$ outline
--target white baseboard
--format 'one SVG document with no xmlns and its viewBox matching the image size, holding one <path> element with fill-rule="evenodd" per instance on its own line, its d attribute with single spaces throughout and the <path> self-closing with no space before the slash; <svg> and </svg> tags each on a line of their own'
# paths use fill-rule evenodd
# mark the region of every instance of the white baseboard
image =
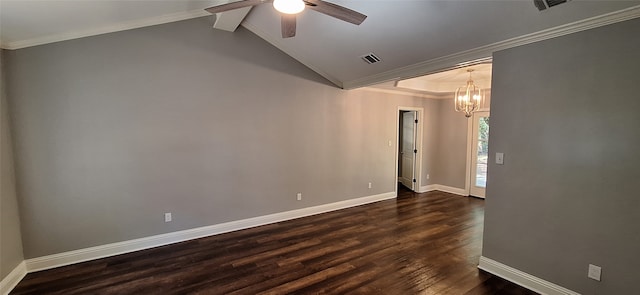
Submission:
<svg viewBox="0 0 640 295">
<path fill-rule="evenodd" d="M 465 189 L 457 188 L 443 185 L 435 184 L 425 186 L 421 186 L 419 191 L 420 193 L 432 191 L 441 191 L 445 192 L 459 195 L 464 196 L 468 196 Z"/>
<path fill-rule="evenodd" d="M 26 263 L 23 261 L 10 272 L 5 278 L 0 281 L 0 294 L 5 295 L 9 294 L 15 287 L 27 274 L 27 270 Z"/>
<path fill-rule="evenodd" d="M 436 190 L 463 196 L 468 196 L 468 195 L 465 189 L 464 189 L 453 187 L 442 185 L 437 185 Z"/>
<path fill-rule="evenodd" d="M 214 235 L 298 218 L 366 204 L 389 199 L 397 197 L 395 191 L 381 194 L 364 197 L 311 207 L 240 220 L 180 231 L 137 239 L 98 246 L 29 259 L 25 261 L 28 272 L 33 272 L 77 263 L 151 248 Z"/>
<path fill-rule="evenodd" d="M 491 259 L 481 256 L 479 263 L 478 268 L 517 284 L 526 288 L 544 295 L 580 295 L 580 294 L 555 284 L 503 264 Z"/>
<path fill-rule="evenodd" d="M 437 186 L 438 185 L 433 184 L 431 185 L 421 186 L 419 189 L 418 193 L 423 193 L 432 191 L 436 190 Z"/>
</svg>

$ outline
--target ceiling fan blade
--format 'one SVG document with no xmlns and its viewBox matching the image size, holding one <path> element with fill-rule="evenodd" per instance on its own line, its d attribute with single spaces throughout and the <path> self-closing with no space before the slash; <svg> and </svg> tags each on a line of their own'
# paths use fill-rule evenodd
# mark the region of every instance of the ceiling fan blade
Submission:
<svg viewBox="0 0 640 295">
<path fill-rule="evenodd" d="M 221 12 L 223 12 L 240 8 L 244 7 L 253 6 L 264 3 L 265 2 L 269 2 L 266 0 L 245 0 L 241 1 L 233 2 L 229 3 L 215 6 L 207 8 L 205 10 L 213 14 Z"/>
<path fill-rule="evenodd" d="M 287 38 L 294 37 L 296 33 L 296 15 L 286 14 L 281 14 L 281 26 L 282 36 L 283 38 Z"/>
<path fill-rule="evenodd" d="M 347 22 L 358 25 L 362 23 L 367 17 L 366 15 L 360 13 L 342 6 L 320 0 L 304 0 L 307 4 L 308 8 L 325 14 Z"/>
</svg>

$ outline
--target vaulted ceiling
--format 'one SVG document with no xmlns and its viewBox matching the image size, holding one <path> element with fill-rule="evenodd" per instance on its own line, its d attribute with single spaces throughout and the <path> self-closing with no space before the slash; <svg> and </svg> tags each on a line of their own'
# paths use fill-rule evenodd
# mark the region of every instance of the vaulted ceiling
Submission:
<svg viewBox="0 0 640 295">
<path fill-rule="evenodd" d="M 359 27 L 310 10 L 305 10 L 298 17 L 297 36 L 283 40 L 280 33 L 280 17 L 269 3 L 254 6 L 245 18 L 245 13 L 225 13 L 232 19 L 280 49 L 337 85 L 347 89 L 418 76 L 448 68 L 458 67 L 469 61 L 489 58 L 494 51 L 628 19 L 640 17 L 640 0 L 626 1 L 608 1 L 574 0 L 539 12 L 531 0 L 413 0 L 331 0 L 330 2 L 345 6 L 369 16 Z M 0 4 L 0 45 L 6 49 L 15 49 L 64 40 L 209 15 L 203 8 L 227 2 L 222 0 L 217 1 L 129 0 L 62 1 L 2 0 Z M 374 64 L 367 64 L 359 57 L 372 52 L 383 60 Z M 218 15 L 219 20 L 224 19 L 224 15 Z"/>
</svg>

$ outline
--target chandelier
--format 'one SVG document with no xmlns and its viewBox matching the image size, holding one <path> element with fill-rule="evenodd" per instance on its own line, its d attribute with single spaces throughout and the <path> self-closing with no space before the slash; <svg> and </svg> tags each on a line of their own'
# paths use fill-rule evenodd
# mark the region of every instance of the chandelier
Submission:
<svg viewBox="0 0 640 295">
<path fill-rule="evenodd" d="M 475 70 L 469 69 L 466 71 L 469 72 L 469 79 L 465 86 L 460 87 L 456 90 L 454 98 L 455 98 L 455 110 L 458 112 L 464 112 L 466 118 L 471 117 L 473 112 L 478 110 L 482 104 L 483 96 L 483 92 L 481 88 L 475 85 L 471 77 L 471 73 Z"/>
</svg>

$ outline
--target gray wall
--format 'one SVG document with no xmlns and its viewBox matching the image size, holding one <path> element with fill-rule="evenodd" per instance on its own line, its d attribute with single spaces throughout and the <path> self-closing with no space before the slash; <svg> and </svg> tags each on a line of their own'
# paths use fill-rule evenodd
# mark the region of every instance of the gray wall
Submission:
<svg viewBox="0 0 640 295">
<path fill-rule="evenodd" d="M 640 18 L 612 25 L 499 52 L 494 55 L 489 174 L 486 206 L 483 255 L 500 262 L 583 294 L 640 294 L 638 267 L 640 263 L 640 200 L 637 187 L 640 163 L 638 148 L 640 144 L 640 100 L 638 94 L 640 59 Z M 602 283 L 586 278 L 589 263 L 602 266 Z M 505 152 L 504 165 L 493 165 L 495 152 Z"/>
<path fill-rule="evenodd" d="M 232 34 L 211 29 L 211 18 L 192 20 L 11 51 L 8 56 L 8 94 L 15 127 L 16 165 L 25 257 L 30 258 L 114 242 L 394 191 L 396 146 L 388 147 L 387 141 L 396 139 L 397 106 L 419 106 L 431 112 L 437 101 L 361 90 L 345 91 L 336 88 L 316 74 L 243 28 Z M 428 124 L 424 134 L 426 149 L 432 154 L 433 124 Z M 172 212 L 174 222 L 164 223 L 163 212 Z M 430 171 L 433 158 L 425 157 L 424 171 Z M 296 192 L 303 192 L 303 201 L 295 201 Z"/>
<path fill-rule="evenodd" d="M 20 225 L 15 183 L 15 178 L 13 158 L 11 136 L 9 130 L 9 124 L 5 91 L 4 59 L 0 51 L 0 195 L 0 280 L 4 279 L 24 258 L 23 253 L 20 229 Z"/>
<path fill-rule="evenodd" d="M 437 146 L 437 155 L 435 165 L 436 169 L 434 177 L 434 183 L 451 187 L 464 189 L 466 178 L 467 138 L 468 120 L 463 113 L 455 112 L 454 99 L 442 99 L 438 101 L 438 110 L 439 122 Z"/>
<path fill-rule="evenodd" d="M 438 170 L 438 160 L 439 154 L 438 144 L 440 140 L 439 135 L 439 130 L 442 126 L 440 121 L 439 108 L 440 100 L 436 99 L 423 99 L 424 111 L 422 157 L 423 155 L 422 164 L 421 186 L 425 186 L 431 184 L 436 184 L 433 176 Z M 427 179 L 427 174 L 430 174 L 430 179 Z"/>
<path fill-rule="evenodd" d="M 463 113 L 456 112 L 454 104 L 453 93 L 451 93 L 451 99 L 440 99 L 436 100 L 438 105 L 433 110 L 434 114 L 437 118 L 437 130 L 434 131 L 437 139 L 434 146 L 433 165 L 434 170 L 431 174 L 433 184 L 443 185 L 455 188 L 464 189 L 466 180 L 467 139 L 468 125 L 470 118 L 466 118 Z M 482 109 L 489 109 L 491 98 L 491 90 L 486 90 Z"/>
</svg>

